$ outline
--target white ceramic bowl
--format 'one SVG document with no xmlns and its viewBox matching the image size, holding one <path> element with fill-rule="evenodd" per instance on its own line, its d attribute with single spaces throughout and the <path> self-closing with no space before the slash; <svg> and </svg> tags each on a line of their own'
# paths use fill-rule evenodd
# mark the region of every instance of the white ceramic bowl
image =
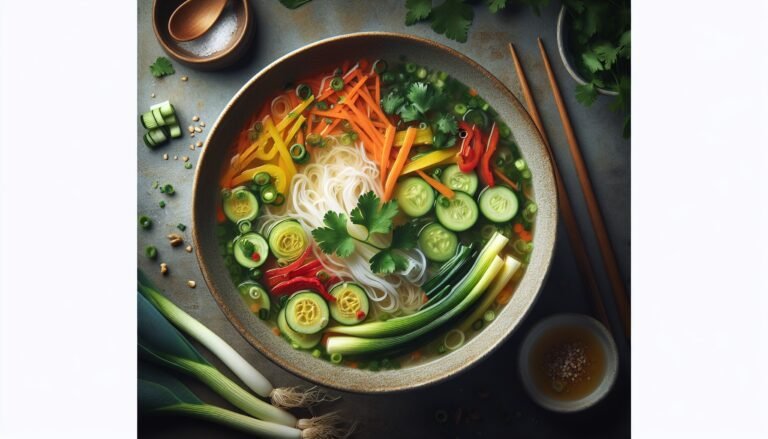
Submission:
<svg viewBox="0 0 768 439">
<path fill-rule="evenodd" d="M 618 353 L 616 345 L 610 333 L 600 322 L 589 316 L 578 314 L 558 314 L 547 318 L 536 324 L 527 334 L 522 344 L 518 358 L 521 377 L 523 385 L 529 395 L 537 404 L 552 411 L 565 413 L 579 411 L 593 406 L 607 395 L 615 383 L 618 369 Z M 531 372 L 529 359 L 532 349 L 543 335 L 552 330 L 563 327 L 578 327 L 587 329 L 595 336 L 603 350 L 605 361 L 605 371 L 601 381 L 594 391 L 581 399 L 571 400 L 561 400 L 555 399 L 545 394 L 536 386 Z"/>
</svg>

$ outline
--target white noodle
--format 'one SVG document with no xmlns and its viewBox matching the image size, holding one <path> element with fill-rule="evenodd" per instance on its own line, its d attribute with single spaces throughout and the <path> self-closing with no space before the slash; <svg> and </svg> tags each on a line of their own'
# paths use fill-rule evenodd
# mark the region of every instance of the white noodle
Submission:
<svg viewBox="0 0 768 439">
<path fill-rule="evenodd" d="M 378 165 L 367 158 L 361 143 L 354 147 L 339 144 L 331 148 L 316 149 L 313 162 L 305 167 L 302 173 L 295 175 L 291 183 L 291 193 L 282 207 L 272 207 L 260 218 L 259 229 L 265 234 L 272 225 L 287 216 L 297 219 L 308 234 L 314 229 L 322 226 L 325 213 L 330 210 L 348 215 L 356 207 L 359 196 L 369 191 L 382 194 Z M 368 261 L 377 251 L 366 245 L 356 242 L 356 251 L 347 258 L 324 254 L 318 247 L 314 248 L 315 256 L 320 260 L 327 272 L 343 279 L 351 280 L 364 286 L 370 298 L 377 306 L 378 310 L 392 314 L 411 313 L 419 307 L 422 301 L 421 285 L 426 278 L 427 260 L 421 251 L 413 250 L 402 252 L 409 259 L 409 268 L 402 273 L 387 275 L 378 275 L 371 272 Z M 366 237 L 364 228 L 350 223 L 349 232 L 360 239 Z M 390 238 L 386 236 L 374 235 L 370 241 L 379 246 L 387 246 Z"/>
</svg>

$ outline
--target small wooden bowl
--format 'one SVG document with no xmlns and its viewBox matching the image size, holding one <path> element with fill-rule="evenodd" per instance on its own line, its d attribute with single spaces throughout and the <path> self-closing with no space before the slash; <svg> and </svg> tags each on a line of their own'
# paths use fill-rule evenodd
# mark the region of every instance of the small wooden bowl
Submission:
<svg viewBox="0 0 768 439">
<path fill-rule="evenodd" d="M 170 35 L 168 31 L 168 24 L 171 14 L 184 0 L 153 0 L 153 29 L 156 37 L 165 52 L 173 59 L 198 70 L 217 70 L 232 65 L 242 57 L 249 47 L 254 33 L 252 11 L 249 0 L 231 0 L 237 17 L 237 28 L 234 35 L 226 48 L 209 56 L 200 57 L 183 48 Z"/>
</svg>

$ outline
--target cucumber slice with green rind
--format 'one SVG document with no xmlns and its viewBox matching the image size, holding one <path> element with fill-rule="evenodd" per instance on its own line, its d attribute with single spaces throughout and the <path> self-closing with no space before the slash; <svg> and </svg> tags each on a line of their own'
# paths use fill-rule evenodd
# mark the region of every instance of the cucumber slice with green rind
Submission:
<svg viewBox="0 0 768 439">
<path fill-rule="evenodd" d="M 458 166 L 459 165 L 451 165 L 443 170 L 441 177 L 441 180 L 443 184 L 456 191 L 461 191 L 473 196 L 476 193 L 479 183 L 477 175 L 473 170 L 467 173 L 462 172 Z"/>
<path fill-rule="evenodd" d="M 267 292 L 259 283 L 251 281 L 247 281 L 242 283 L 237 287 L 246 302 L 249 306 L 249 310 L 260 317 L 268 317 L 271 305 L 271 301 Z"/>
<path fill-rule="evenodd" d="M 140 120 L 144 128 L 149 130 L 158 127 L 159 125 L 158 121 L 155 118 L 151 110 L 145 113 L 140 116 Z"/>
<path fill-rule="evenodd" d="M 483 215 L 490 221 L 497 223 L 509 222 L 516 215 L 519 205 L 519 201 L 515 193 L 510 189 L 504 186 L 489 187 L 482 191 L 479 198 L 479 208 Z"/>
<path fill-rule="evenodd" d="M 168 127 L 171 138 L 178 138 L 182 136 L 182 132 L 181 127 L 177 124 L 175 124 Z"/>
<path fill-rule="evenodd" d="M 159 109 L 161 115 L 165 117 L 168 116 L 175 115 L 175 108 L 168 100 L 155 104 L 150 107 L 150 111 L 151 110 Z"/>
<path fill-rule="evenodd" d="M 157 122 L 158 126 L 164 126 L 167 124 L 164 118 L 159 109 L 153 109 L 152 112 L 153 116 Z"/>
<path fill-rule="evenodd" d="M 420 233 L 418 239 L 418 244 L 419 248 L 429 260 L 436 262 L 444 262 L 449 260 L 456 252 L 458 245 L 458 238 L 456 234 L 437 223 L 431 223 L 423 228 Z"/>
<path fill-rule="evenodd" d="M 154 143 L 155 147 L 164 143 L 168 140 L 167 134 L 164 129 L 165 128 L 159 127 L 161 128 L 155 128 L 151 130 L 147 133 L 149 137 Z"/>
<path fill-rule="evenodd" d="M 266 240 L 259 234 L 255 232 L 251 232 L 235 238 L 233 251 L 235 260 L 242 266 L 248 268 L 255 268 L 259 267 L 265 263 L 268 257 L 269 248 Z M 246 254 L 246 247 L 250 249 L 250 245 L 244 243 L 243 241 L 248 241 L 253 246 L 251 254 Z"/>
<path fill-rule="evenodd" d="M 456 232 L 464 231 L 472 227 L 476 222 L 479 215 L 477 203 L 470 195 L 462 192 L 455 192 L 454 198 L 450 199 L 440 196 L 435 204 L 435 211 L 438 221 L 447 229 Z"/>
<path fill-rule="evenodd" d="M 320 341 L 322 337 L 322 333 L 310 334 L 299 334 L 288 326 L 285 316 L 285 309 L 281 309 L 278 315 L 277 322 L 278 328 L 282 334 L 284 334 L 291 342 L 296 344 L 300 349 L 310 349 L 316 346 Z"/>
<path fill-rule="evenodd" d="M 327 303 L 319 294 L 306 290 L 294 294 L 288 301 L 285 307 L 285 317 L 289 327 L 300 334 L 314 334 L 319 333 L 326 327 L 329 322 L 330 312 Z"/>
<path fill-rule="evenodd" d="M 239 186 L 232 189 L 223 200 L 223 210 L 226 217 L 235 223 L 244 220 L 252 221 L 258 215 L 259 207 L 259 203 L 257 197 L 244 186 Z"/>
<path fill-rule="evenodd" d="M 330 313 L 334 320 L 343 325 L 355 325 L 364 321 L 368 314 L 369 310 L 369 301 L 365 290 L 357 284 L 348 282 L 343 282 L 334 286 L 328 293 L 337 299 L 330 304 Z"/>
<path fill-rule="evenodd" d="M 268 237 L 268 241 L 271 252 L 278 260 L 282 260 L 286 262 L 292 262 L 299 258 L 305 251 L 309 243 L 309 239 L 305 231 L 299 222 L 294 219 L 285 219 L 280 221 L 270 228 Z"/>
<path fill-rule="evenodd" d="M 419 217 L 425 215 L 431 210 L 435 200 L 434 192 L 431 186 L 421 178 L 417 177 L 409 177 L 398 182 L 394 192 L 394 198 L 396 199 L 398 206 L 403 212 L 412 217 Z"/>
</svg>

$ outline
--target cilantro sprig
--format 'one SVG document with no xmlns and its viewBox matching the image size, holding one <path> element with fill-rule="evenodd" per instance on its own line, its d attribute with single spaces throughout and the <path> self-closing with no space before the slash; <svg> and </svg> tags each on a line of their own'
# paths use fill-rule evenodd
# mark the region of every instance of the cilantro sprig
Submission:
<svg viewBox="0 0 768 439">
<path fill-rule="evenodd" d="M 150 65 L 150 71 L 152 75 L 159 78 L 165 76 L 175 73 L 175 69 L 171 63 L 167 58 L 163 57 L 158 57 L 154 63 Z"/>
<path fill-rule="evenodd" d="M 380 274 L 387 274 L 406 270 L 408 266 L 408 260 L 399 250 L 413 249 L 416 245 L 418 232 L 416 224 L 410 223 L 393 228 L 393 218 L 398 214 L 398 208 L 394 200 L 382 204 L 380 198 L 371 191 L 360 196 L 356 207 L 350 213 L 349 218 L 343 213 L 328 211 L 323 218 L 324 227 L 318 227 L 312 231 L 312 235 L 322 251 L 327 254 L 335 254 L 343 258 L 349 257 L 354 251 L 356 241 L 378 250 L 369 261 L 371 271 Z M 383 234 L 392 232 L 392 238 L 389 247 L 380 247 L 374 244 L 370 240 L 373 234 Z M 353 236 L 347 231 L 348 219 L 352 223 L 364 227 L 368 233 L 364 240 Z"/>
</svg>

